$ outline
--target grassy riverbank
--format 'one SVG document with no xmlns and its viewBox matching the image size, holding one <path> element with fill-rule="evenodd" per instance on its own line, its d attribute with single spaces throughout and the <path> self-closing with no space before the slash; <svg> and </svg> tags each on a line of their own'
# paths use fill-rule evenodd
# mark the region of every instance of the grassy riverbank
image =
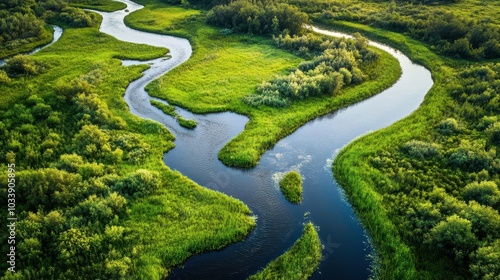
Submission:
<svg viewBox="0 0 500 280">
<path fill-rule="evenodd" d="M 396 60 L 386 53 L 378 51 L 380 58 L 364 70 L 369 76 L 369 80 L 357 86 L 346 87 L 334 98 L 311 98 L 293 102 L 288 108 L 273 108 L 265 106 L 251 107 L 243 102 L 243 97 L 255 92 L 257 85 L 277 74 L 285 74 L 298 65 L 302 59 L 274 46 L 271 40 L 263 37 L 235 34 L 205 25 L 203 10 L 197 16 L 193 10 L 168 6 L 157 1 L 141 1 L 146 7 L 127 16 L 126 23 L 132 27 L 153 32 L 183 36 L 189 39 L 194 49 L 193 57 L 146 88 L 151 95 L 167 100 L 171 104 L 178 105 L 197 113 L 229 111 L 247 115 L 250 119 L 243 132 L 226 144 L 219 153 L 219 159 L 228 166 L 243 167 L 252 167 L 257 164 L 262 154 L 271 147 L 280 139 L 288 135 L 308 121 L 332 111 L 356 102 L 375 94 L 393 84 L 400 75 L 400 69 Z M 184 17 L 174 16 L 177 22 L 157 21 L 159 25 L 151 27 L 145 24 L 143 19 L 152 14 L 169 13 L 180 13 Z"/>
<path fill-rule="evenodd" d="M 310 277 L 318 266 L 321 260 L 321 243 L 317 232 L 312 223 L 309 223 L 305 225 L 302 236 L 297 240 L 291 248 L 282 255 L 268 264 L 263 270 L 248 278 L 249 280 L 268 279 L 283 279 L 304 280 Z"/>
<path fill-rule="evenodd" d="M 141 75 L 144 65 L 124 67 L 117 58 L 145 60 L 166 55 L 166 49 L 122 42 L 99 32 L 97 27 L 83 28 L 66 27 L 63 36 L 53 45 L 21 61 L 22 67 L 11 67 L 7 72 L 11 78 L 0 82 L 2 97 L 0 120 L 1 147 L 0 160 L 1 164 L 16 163 L 16 227 L 17 239 L 16 263 L 23 263 L 22 267 L 16 267 L 18 279 L 86 278 L 129 279 L 164 279 L 175 265 L 179 265 L 192 255 L 206 251 L 218 249 L 243 239 L 255 225 L 249 208 L 240 201 L 217 192 L 203 188 L 177 172 L 170 170 L 162 161 L 163 154 L 173 147 L 174 136 L 160 124 L 132 116 L 123 98 L 126 86 Z M 7 231 L 2 231 L 0 236 L 2 251 L 7 252 Z M 7 187 L 1 187 L 0 195 L 7 197 Z M 7 262 L 1 264 L 2 273 L 6 272 Z M 2 181 L 6 181 L 6 171 L 0 175 Z"/>
<path fill-rule="evenodd" d="M 499 78 L 494 75 L 485 80 L 477 76 L 475 84 L 466 79 L 464 75 L 477 75 L 479 70 L 469 70 L 468 66 L 479 67 L 495 67 L 490 63 L 478 62 L 474 64 L 463 60 L 454 60 L 440 56 L 429 50 L 427 45 L 402 35 L 354 23 L 325 20 L 321 22 L 336 29 L 352 32 L 360 32 L 366 36 L 393 46 L 403 51 L 413 60 L 426 66 L 432 73 L 434 84 L 420 108 L 410 116 L 387 128 L 358 139 L 343 149 L 336 159 L 333 168 L 337 179 L 345 189 L 349 199 L 374 242 L 378 255 L 377 278 L 382 279 L 460 279 L 483 278 L 486 274 L 499 276 L 500 271 L 493 264 L 499 261 L 492 255 L 484 252 L 499 252 L 500 248 L 491 241 L 498 238 L 499 206 L 494 204 L 477 204 L 464 196 L 464 188 L 473 188 L 474 182 L 487 181 L 493 186 L 499 184 L 498 165 L 494 160 L 495 149 L 488 138 L 480 124 L 483 117 L 495 115 L 499 107 L 493 100 L 488 106 L 474 104 L 472 90 L 481 93 L 478 83 L 494 88 Z M 455 161 L 456 156 L 462 151 L 478 154 L 486 165 L 466 165 Z M 468 95 L 472 97 L 469 105 L 463 103 L 463 98 Z M 449 122 L 452 131 L 449 135 L 444 128 Z M 467 80 L 471 83 L 468 87 L 462 86 Z M 460 128 L 454 128 L 454 122 L 460 123 Z M 450 237 L 442 237 L 445 229 Z M 464 238 L 468 240 L 466 244 L 460 243 Z M 463 161 L 470 161 L 466 156 Z"/>
<path fill-rule="evenodd" d="M 85 9 L 91 9 L 106 12 L 111 12 L 120 10 L 126 8 L 126 4 L 124 3 L 111 0 L 71 0 L 67 1 L 71 6 Z"/>
</svg>

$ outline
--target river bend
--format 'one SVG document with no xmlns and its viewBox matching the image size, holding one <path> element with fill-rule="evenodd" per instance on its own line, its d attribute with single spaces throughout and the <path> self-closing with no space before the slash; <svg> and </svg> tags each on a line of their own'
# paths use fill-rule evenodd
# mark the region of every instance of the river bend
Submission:
<svg viewBox="0 0 500 280">
<path fill-rule="evenodd" d="M 98 12 L 104 17 L 99 30 L 126 42 L 147 44 L 170 49 L 171 59 L 161 58 L 146 62 L 124 61 L 124 65 L 149 63 L 152 67 L 144 72 L 144 76 L 129 85 L 124 97 L 132 113 L 140 117 L 155 120 L 163 124 L 176 135 L 176 147 L 163 156 L 165 164 L 179 171 L 201 185 L 225 193 L 241 200 L 248 205 L 257 217 L 257 226 L 244 241 L 231 245 L 220 251 L 193 256 L 180 268 L 173 271 L 170 278 L 175 279 L 243 279 L 256 272 L 285 251 L 300 237 L 304 222 L 311 221 L 320 228 L 319 234 L 324 246 L 322 263 L 312 279 L 367 279 L 370 275 L 370 269 L 373 259 L 368 236 L 346 200 L 342 190 L 332 176 L 331 165 L 337 152 L 354 139 L 369 132 L 388 126 L 410 114 L 418 107 L 433 84 L 430 72 L 422 66 L 414 64 L 402 53 L 387 46 L 369 41 L 372 45 L 381 48 L 397 58 L 402 68 L 403 75 L 392 87 L 375 96 L 307 123 L 292 134 L 278 142 L 275 147 L 264 154 L 258 166 L 249 170 L 232 169 L 225 166 L 217 158 L 217 152 L 231 139 L 242 131 L 248 118 L 231 112 L 203 115 L 193 114 L 180 108 L 176 110 L 186 118 L 193 118 L 199 123 L 195 130 L 184 129 L 177 124 L 174 119 L 150 105 L 150 98 L 143 88 L 150 82 L 187 60 L 193 52 L 188 40 L 171 36 L 148 33 L 128 28 L 122 21 L 127 14 L 143 7 L 128 0 L 119 0 L 128 5 L 127 9 L 111 13 Z M 303 178 L 303 201 L 301 205 L 292 205 L 282 196 L 277 183 L 281 175 L 288 170 L 298 170 Z M 333 36 L 345 35 L 312 27 L 315 32 Z"/>
</svg>

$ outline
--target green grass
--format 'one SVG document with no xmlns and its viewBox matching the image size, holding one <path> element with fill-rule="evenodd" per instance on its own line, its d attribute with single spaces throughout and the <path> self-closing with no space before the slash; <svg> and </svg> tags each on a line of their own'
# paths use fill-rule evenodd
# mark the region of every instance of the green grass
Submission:
<svg viewBox="0 0 500 280">
<path fill-rule="evenodd" d="M 313 273 L 318 266 L 321 260 L 321 243 L 318 235 L 314 227 L 311 223 L 307 223 L 304 228 L 303 234 L 288 251 L 270 263 L 261 271 L 256 274 L 249 277 L 249 280 L 253 280 L 264 279 L 268 280 L 273 279 L 284 279 L 291 280 L 308 279 Z"/>
<path fill-rule="evenodd" d="M 14 48 L 7 48 L 2 45 L 0 48 L 0 59 L 1 59 L 19 54 L 28 52 L 34 49 L 34 48 L 42 46 L 50 43 L 53 39 L 53 30 L 52 26 L 46 25 L 41 36 L 37 38 L 33 41 L 26 42 Z"/>
<path fill-rule="evenodd" d="M 190 129 L 194 129 L 197 125 L 197 122 L 195 120 L 185 119 L 181 116 L 177 116 L 176 119 L 177 123 L 183 127 Z"/>
<path fill-rule="evenodd" d="M 134 279 L 162 279 L 166 277 L 173 266 L 178 265 L 194 254 L 209 250 L 221 249 L 231 243 L 242 240 L 256 224 L 248 207 L 240 201 L 218 192 L 203 188 L 177 172 L 170 170 L 162 161 L 163 153 L 173 147 L 174 136 L 164 127 L 158 123 L 142 119 L 132 115 L 122 97 L 128 84 L 133 80 L 141 76 L 141 71 L 148 67 L 143 65 L 124 67 L 117 58 L 146 60 L 166 55 L 167 49 L 121 42 L 110 36 L 100 33 L 97 28 L 83 28 L 79 29 L 67 28 L 60 40 L 53 45 L 33 55 L 33 59 L 47 67 L 47 71 L 37 76 L 16 78 L 10 82 L 0 85 L 2 96 L 1 109 L 5 110 L 34 94 L 44 98 L 56 98 L 56 88 L 74 79 L 94 71 L 99 73 L 95 88 L 100 94 L 99 98 L 105 102 L 113 114 L 123 119 L 127 124 L 127 131 L 138 135 L 145 142 L 152 146 L 144 162 L 140 164 L 133 164 L 126 162 L 106 168 L 120 175 L 125 175 L 141 168 L 160 172 L 163 184 L 158 194 L 136 200 L 128 201 L 129 215 L 118 223 L 127 230 L 127 241 L 119 249 L 119 254 L 132 259 L 127 277 Z M 73 137 L 65 131 L 58 131 L 64 138 Z"/>
<path fill-rule="evenodd" d="M 262 154 L 279 140 L 288 135 L 310 120 L 373 95 L 393 84 L 399 77 L 401 72 L 397 60 L 384 52 L 378 51 L 380 59 L 365 71 L 369 73 L 371 80 L 358 86 L 345 88 L 336 98 L 315 98 L 294 102 L 288 108 L 252 107 L 242 101 L 244 96 L 255 92 L 257 85 L 277 74 L 285 74 L 298 65 L 301 59 L 283 50 L 276 49 L 269 38 L 235 34 L 222 34 L 221 29 L 210 27 L 203 23 L 204 19 L 203 12 L 195 18 L 185 8 L 183 24 L 172 26 L 164 23 L 159 27 L 150 27 L 139 22 L 157 10 L 174 13 L 179 10 L 155 1 L 148 1 L 153 5 L 147 5 L 144 9 L 137 11 L 126 17 L 126 25 L 144 30 L 187 37 L 193 46 L 194 52 L 190 59 L 147 87 L 148 92 L 153 96 L 167 100 L 171 105 L 178 105 L 193 112 L 200 113 L 231 111 L 248 116 L 250 120 L 247 124 L 244 131 L 223 147 L 218 156 L 225 165 L 237 167 L 252 167 L 257 165 Z"/>
<path fill-rule="evenodd" d="M 69 0 L 68 3 L 72 6 L 84 9 L 92 9 L 105 12 L 111 12 L 121 10 L 127 7 L 128 6 L 124 3 L 110 0 L 78 0 L 74 1 Z"/>
<path fill-rule="evenodd" d="M 279 183 L 280 188 L 283 194 L 291 203 L 298 204 L 301 202 L 302 196 L 302 180 L 300 174 L 296 171 L 291 171 L 286 173 Z"/>
<path fill-rule="evenodd" d="M 175 107 L 171 105 L 167 104 L 165 104 L 156 100 L 150 100 L 151 105 L 152 105 L 159 109 L 164 113 L 173 117 L 177 116 L 176 112 L 175 111 Z"/>
</svg>

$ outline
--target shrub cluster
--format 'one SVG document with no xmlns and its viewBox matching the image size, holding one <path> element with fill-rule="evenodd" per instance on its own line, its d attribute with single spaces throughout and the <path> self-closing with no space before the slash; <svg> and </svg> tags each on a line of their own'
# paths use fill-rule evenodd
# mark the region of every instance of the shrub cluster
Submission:
<svg viewBox="0 0 500 280">
<path fill-rule="evenodd" d="M 281 35 L 273 38 L 277 46 L 304 54 L 306 56 L 313 56 L 310 60 L 303 62 L 292 72 L 288 75 L 280 75 L 269 81 L 264 82 L 258 86 L 257 93 L 244 98 L 244 102 L 253 106 L 264 105 L 278 107 L 287 106 L 292 99 L 306 99 L 310 97 L 326 95 L 336 95 L 345 85 L 358 84 L 367 79 L 360 68 L 364 64 L 372 62 L 376 59 L 376 55 L 367 49 L 367 43 L 365 39 L 358 35 L 356 41 L 343 39 L 328 39 L 315 36 L 311 34 L 300 36 Z"/>
<path fill-rule="evenodd" d="M 278 34 L 285 30 L 292 34 L 298 34 L 302 33 L 303 25 L 309 22 L 307 14 L 300 12 L 297 7 L 279 1 L 269 0 L 260 0 L 256 1 L 244 0 L 237 0 L 225 5 L 217 5 L 210 10 L 207 15 L 207 23 L 222 27 L 229 28 L 239 32 L 255 34 Z"/>
<path fill-rule="evenodd" d="M 388 7 L 375 10 L 369 9 L 360 9 L 359 5 L 346 5 L 341 1 L 334 1 L 312 0 L 294 0 L 290 2 L 310 13 L 315 13 L 317 20 L 342 20 L 358 22 L 394 31 L 408 34 L 414 38 L 428 43 L 435 49 L 445 55 L 456 58 L 473 59 L 477 60 L 485 58 L 500 58 L 500 28 L 489 20 L 463 18 L 461 15 L 450 12 L 437 11 L 422 5 L 415 5 L 414 3 L 434 4 L 439 3 L 450 3 L 459 2 L 454 0 L 444 1 L 427 1 L 413 0 L 392 2 Z"/>
</svg>

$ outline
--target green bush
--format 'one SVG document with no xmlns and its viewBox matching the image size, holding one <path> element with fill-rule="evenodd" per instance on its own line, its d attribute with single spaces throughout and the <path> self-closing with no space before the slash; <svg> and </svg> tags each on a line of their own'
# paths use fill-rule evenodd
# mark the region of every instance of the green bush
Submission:
<svg viewBox="0 0 500 280">
<path fill-rule="evenodd" d="M 194 129 L 197 125 L 197 122 L 194 120 L 185 119 L 181 116 L 177 116 L 176 119 L 177 123 L 183 127 L 190 129 Z"/>
<path fill-rule="evenodd" d="M 473 182 L 467 185 L 464 189 L 462 193 L 464 200 L 469 201 L 473 200 L 483 205 L 492 206 L 498 205 L 496 204 L 500 202 L 500 191 L 497 186 L 495 182 L 489 181 L 484 181 L 480 182 Z"/>
<path fill-rule="evenodd" d="M 9 76 L 16 77 L 26 75 L 32 76 L 40 74 L 44 69 L 44 67 L 38 63 L 29 56 L 25 55 L 16 55 L 6 61 L 4 68 L 6 72 Z"/>
<path fill-rule="evenodd" d="M 429 158 L 437 155 L 439 152 L 440 146 L 434 143 L 429 143 L 422 141 L 415 140 L 411 140 L 411 141 L 405 143 L 402 147 L 403 150 L 410 156 L 416 158 L 424 159 L 425 158 Z"/>
<path fill-rule="evenodd" d="M 116 182 L 112 188 L 114 190 L 123 195 L 131 197 L 144 197 L 152 194 L 156 192 L 160 189 L 162 182 L 160 177 L 157 172 L 140 169 Z"/>
</svg>

